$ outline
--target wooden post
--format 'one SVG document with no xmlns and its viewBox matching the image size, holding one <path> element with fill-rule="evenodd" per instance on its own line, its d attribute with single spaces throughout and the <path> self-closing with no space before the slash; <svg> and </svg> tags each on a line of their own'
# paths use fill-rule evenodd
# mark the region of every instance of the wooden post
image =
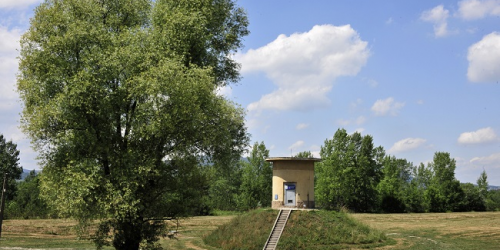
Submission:
<svg viewBox="0 0 500 250">
<path fill-rule="evenodd" d="M 0 237 L 1 239 L 2 227 L 3 219 L 4 215 L 4 211 L 5 203 L 6 193 L 7 175 L 9 174 L 5 173 L 4 174 L 4 178 L 2 191 L 0 209 Z"/>
</svg>

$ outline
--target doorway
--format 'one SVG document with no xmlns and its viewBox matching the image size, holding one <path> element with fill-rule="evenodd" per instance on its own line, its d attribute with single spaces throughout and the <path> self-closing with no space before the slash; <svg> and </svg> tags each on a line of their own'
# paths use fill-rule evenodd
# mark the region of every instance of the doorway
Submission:
<svg viewBox="0 0 500 250">
<path fill-rule="evenodd" d="M 296 206 L 296 183 L 286 183 L 285 185 L 284 183 L 284 188 L 285 192 L 284 199 L 285 206 Z"/>
</svg>

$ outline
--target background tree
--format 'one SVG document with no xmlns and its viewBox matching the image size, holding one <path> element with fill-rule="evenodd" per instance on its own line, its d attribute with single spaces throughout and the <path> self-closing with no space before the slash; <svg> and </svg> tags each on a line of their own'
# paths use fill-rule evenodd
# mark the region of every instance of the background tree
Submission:
<svg viewBox="0 0 500 250">
<path fill-rule="evenodd" d="M 242 183 L 240 188 L 239 203 L 240 209 L 245 210 L 255 208 L 258 206 L 267 207 L 271 206 L 272 194 L 272 166 L 270 162 L 265 161 L 265 159 L 269 158 L 269 150 L 266 149 L 264 142 L 260 143 L 256 142 L 253 147 L 247 160 L 242 162 L 243 167 L 242 172 Z"/>
<path fill-rule="evenodd" d="M 407 212 L 425 212 L 429 210 L 429 206 L 428 201 L 425 196 L 425 190 L 430 186 L 432 177 L 432 171 L 428 165 L 427 167 L 422 163 L 417 167 L 413 167 L 411 170 L 411 180 L 408 186 L 404 191 L 404 198 L 405 208 Z"/>
<path fill-rule="evenodd" d="M 405 212 L 406 208 L 405 203 L 405 198 L 407 194 L 405 192 L 410 183 L 411 176 L 412 164 L 405 159 L 398 159 L 393 156 L 385 156 L 382 171 L 383 177 L 377 187 L 380 197 L 380 208 L 385 212 L 393 213 L 398 212 L 398 213 Z"/>
<path fill-rule="evenodd" d="M 485 211 L 486 209 L 485 201 L 481 197 L 479 188 L 475 186 L 471 183 L 461 183 L 461 188 L 463 191 L 463 198 L 460 203 L 460 210 L 465 211 Z"/>
<path fill-rule="evenodd" d="M 6 197 L 6 201 L 9 201 L 13 199 L 16 192 L 16 180 L 20 179 L 22 172 L 22 168 L 19 164 L 19 151 L 16 144 L 11 141 L 7 141 L 3 135 L 4 134 L 0 134 L 0 175 L 2 186 L 3 184 L 4 174 L 7 173 L 8 175 L 8 179 Z"/>
<path fill-rule="evenodd" d="M 77 218 L 83 223 L 93 219 L 99 219 L 100 225 L 95 237 L 98 247 L 110 243 L 117 249 L 138 249 L 141 243 L 146 247 L 153 246 L 164 229 L 164 224 L 157 219 L 164 218 L 166 212 L 176 214 L 173 203 L 190 197 L 195 190 L 185 190 L 187 181 L 196 181 L 199 177 L 196 166 L 207 159 L 212 162 L 222 161 L 230 155 L 241 155 L 249 140 L 244 125 L 243 110 L 216 93 L 218 88 L 238 80 L 238 64 L 228 56 L 241 46 L 241 38 L 248 34 L 246 14 L 231 0 L 134 0 L 128 1 L 106 0 L 47 0 L 36 8 L 30 27 L 21 40 L 18 90 L 24 105 L 21 125 L 39 151 L 44 171 L 41 181 L 42 193 L 60 213 Z"/>
<path fill-rule="evenodd" d="M 294 157 L 297 158 L 314 158 L 313 154 L 309 151 L 305 151 L 297 153 Z"/>
<path fill-rule="evenodd" d="M 319 205 L 328 209 L 340 209 L 343 207 L 356 211 L 363 212 L 374 211 L 377 207 L 377 193 L 376 188 L 381 177 L 381 166 L 378 161 L 382 148 L 374 148 L 371 135 L 363 136 L 356 132 L 352 135 L 348 135 L 345 129 L 338 129 L 332 140 L 325 140 L 325 144 L 321 148 L 320 154 L 322 161 L 317 166 L 316 198 Z"/>
<path fill-rule="evenodd" d="M 242 163 L 240 157 L 237 157 L 228 162 L 224 162 L 224 166 L 206 166 L 205 169 L 207 171 L 209 178 L 209 183 L 208 202 L 211 208 L 226 211 L 232 211 L 237 210 L 239 193 L 242 180 Z"/>
<path fill-rule="evenodd" d="M 431 212 L 437 212 L 456 211 L 460 210 L 460 201 L 465 197 L 459 181 L 455 179 L 455 174 L 456 164 L 455 160 L 451 158 L 449 153 L 443 152 L 436 152 L 433 159 L 433 162 L 429 164 L 433 172 L 433 176 L 430 185 L 426 191 L 426 196 L 429 201 L 429 208 Z"/>
<path fill-rule="evenodd" d="M 31 218 L 47 218 L 50 214 L 50 210 L 47 205 L 45 201 L 40 197 L 40 190 L 39 175 L 36 174 L 35 170 L 31 170 L 29 174 L 24 180 L 17 183 L 16 197 L 8 203 L 6 208 L 9 218 L 22 218 L 26 219 Z"/>
</svg>

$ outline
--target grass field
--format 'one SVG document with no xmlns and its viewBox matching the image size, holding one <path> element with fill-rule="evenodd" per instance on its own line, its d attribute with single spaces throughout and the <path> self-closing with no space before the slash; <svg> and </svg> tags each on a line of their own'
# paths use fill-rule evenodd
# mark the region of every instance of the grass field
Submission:
<svg viewBox="0 0 500 250">
<path fill-rule="evenodd" d="M 469 212 L 471 213 L 407 214 L 352 214 L 353 217 L 375 228 L 382 230 L 390 237 L 397 240 L 398 244 L 385 248 L 388 249 L 410 249 L 414 250 L 433 249 L 475 250 L 500 249 L 500 212 Z"/>
<path fill-rule="evenodd" d="M 350 214 L 354 218 L 375 228 L 383 231 L 391 238 L 395 240 L 398 244 L 382 247 L 376 249 L 408 249 L 412 250 L 435 249 L 482 249 L 500 249 L 500 212 L 485 212 L 483 213 L 453 213 L 431 214 Z M 75 222 L 70 220 L 6 220 L 3 224 L 2 239 L 0 239 L 0 249 L 25 248 L 47 248 L 94 249 L 93 244 L 86 241 L 77 240 L 74 228 Z M 219 226 L 228 222 L 236 216 L 233 215 L 218 216 L 196 217 L 181 220 L 180 225 L 176 239 L 164 239 L 160 242 L 167 249 L 191 249 L 198 250 L 203 249 L 214 250 L 218 249 L 203 244 L 202 237 L 215 229 Z M 356 250 L 356 244 L 347 248 Z"/>
</svg>

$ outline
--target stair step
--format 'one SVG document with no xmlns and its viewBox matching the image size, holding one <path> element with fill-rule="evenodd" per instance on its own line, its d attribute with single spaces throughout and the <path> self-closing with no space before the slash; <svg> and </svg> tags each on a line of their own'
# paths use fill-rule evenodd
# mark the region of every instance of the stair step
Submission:
<svg viewBox="0 0 500 250">
<path fill-rule="evenodd" d="M 291 210 L 281 210 L 275 222 L 273 229 L 272 229 L 268 239 L 265 246 L 264 245 L 264 250 L 275 250 L 277 244 L 286 225 L 288 219 L 291 212 Z"/>
</svg>

